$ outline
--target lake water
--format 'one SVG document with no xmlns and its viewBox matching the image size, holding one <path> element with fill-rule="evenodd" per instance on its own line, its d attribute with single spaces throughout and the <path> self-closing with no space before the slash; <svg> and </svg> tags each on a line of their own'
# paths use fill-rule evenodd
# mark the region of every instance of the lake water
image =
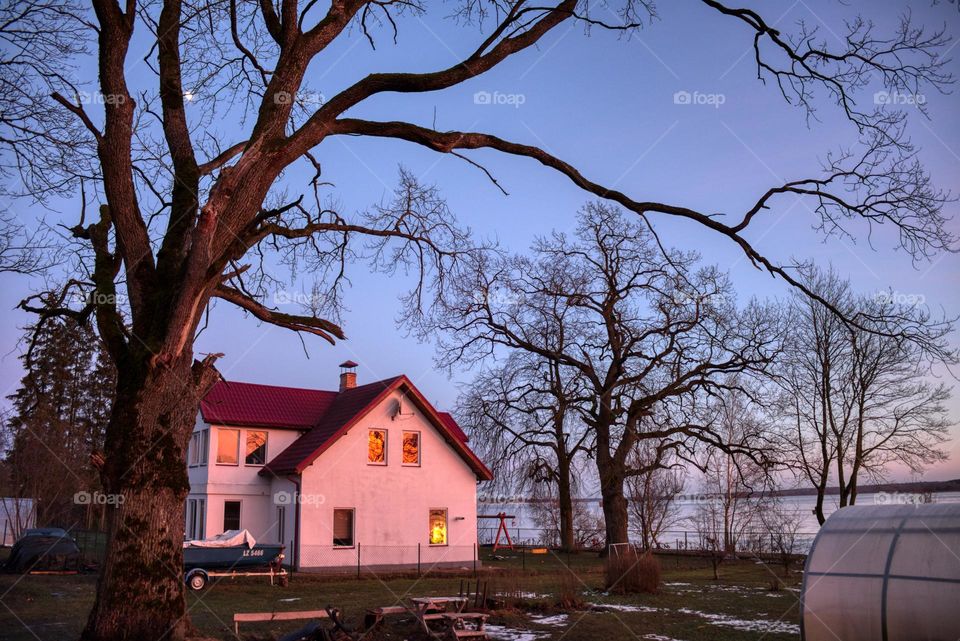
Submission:
<svg viewBox="0 0 960 641">
<path fill-rule="evenodd" d="M 534 518 L 535 507 L 529 502 L 508 501 L 504 502 L 488 502 L 481 500 L 478 505 L 478 514 L 494 515 L 503 512 L 514 517 L 506 521 L 511 536 L 516 542 L 541 543 L 542 531 L 536 525 Z M 676 523 L 660 540 L 670 547 L 692 546 L 697 536 L 688 521 L 704 498 L 700 496 L 685 496 L 677 502 L 678 516 Z M 820 528 L 813 512 L 816 501 L 816 496 L 786 496 L 779 498 L 785 509 L 796 512 L 802 519 L 800 529 L 801 537 L 808 545 Z M 890 492 L 878 492 L 858 495 L 858 505 L 872 505 L 914 503 L 922 500 L 917 494 Z M 497 519 L 480 519 L 478 525 L 481 543 L 493 542 L 498 525 Z M 937 503 L 960 503 L 960 492 L 932 493 L 932 502 Z M 602 514 L 599 499 L 581 501 L 580 505 L 599 518 Z M 827 517 L 838 508 L 839 496 L 826 496 L 824 510 Z M 759 525 L 750 535 L 759 538 L 764 537 Z"/>
</svg>

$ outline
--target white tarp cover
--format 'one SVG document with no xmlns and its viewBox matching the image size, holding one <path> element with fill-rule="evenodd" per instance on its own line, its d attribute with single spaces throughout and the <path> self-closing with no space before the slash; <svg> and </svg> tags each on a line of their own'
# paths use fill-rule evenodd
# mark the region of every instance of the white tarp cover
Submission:
<svg viewBox="0 0 960 641">
<path fill-rule="evenodd" d="M 229 530 L 215 536 L 202 540 L 194 540 L 184 542 L 184 547 L 200 547 L 209 548 L 234 547 L 245 545 L 251 549 L 257 544 L 254 538 L 247 529 L 242 530 Z"/>
</svg>

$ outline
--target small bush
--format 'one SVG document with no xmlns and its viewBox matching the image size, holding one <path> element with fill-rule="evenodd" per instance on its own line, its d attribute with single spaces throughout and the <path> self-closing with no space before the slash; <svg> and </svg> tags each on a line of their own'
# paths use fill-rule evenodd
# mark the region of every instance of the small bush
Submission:
<svg viewBox="0 0 960 641">
<path fill-rule="evenodd" d="M 611 552 L 607 559 L 606 566 L 606 589 L 615 593 L 654 593 L 658 591 L 661 580 L 661 567 L 659 561 L 650 551 L 640 552 L 633 546 L 621 546 Z"/>
<path fill-rule="evenodd" d="M 577 577 L 571 574 L 562 574 L 559 580 L 558 587 L 558 592 L 557 607 L 563 610 L 578 610 L 583 609 L 586 605 L 581 593 L 583 585 L 581 580 Z"/>
</svg>

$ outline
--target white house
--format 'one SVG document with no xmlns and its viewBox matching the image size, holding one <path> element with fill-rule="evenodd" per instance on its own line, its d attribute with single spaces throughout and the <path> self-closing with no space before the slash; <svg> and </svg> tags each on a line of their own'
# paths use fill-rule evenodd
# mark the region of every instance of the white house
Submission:
<svg viewBox="0 0 960 641">
<path fill-rule="evenodd" d="M 186 538 L 204 538 L 231 529 L 248 529 L 258 541 L 284 543 L 290 563 L 303 570 L 341 567 L 451 564 L 471 563 L 476 542 L 476 484 L 493 476 L 467 445 L 467 437 L 449 414 L 436 411 L 405 375 L 357 386 L 354 362 L 342 363 L 339 391 L 292 388 L 220 380 L 204 398 L 188 453 L 190 492 L 187 502 Z"/>
</svg>

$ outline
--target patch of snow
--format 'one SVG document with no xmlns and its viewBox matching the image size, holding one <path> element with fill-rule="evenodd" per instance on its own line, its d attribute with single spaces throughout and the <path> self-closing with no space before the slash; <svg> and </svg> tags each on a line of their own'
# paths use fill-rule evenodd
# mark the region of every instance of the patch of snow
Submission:
<svg viewBox="0 0 960 641">
<path fill-rule="evenodd" d="M 640 638 L 647 639 L 651 641 L 681 641 L 681 640 L 666 636 L 662 635 L 654 634 L 647 634 Z"/>
<path fill-rule="evenodd" d="M 542 625 L 564 627 L 568 620 L 568 614 L 555 614 L 557 615 L 545 616 L 535 616 L 531 617 L 532 622 Z"/>
<path fill-rule="evenodd" d="M 651 613 L 659 611 L 661 609 L 655 607 L 623 604 L 589 604 L 591 610 L 602 611 L 609 610 L 613 611 L 628 612 Z"/>
<path fill-rule="evenodd" d="M 279 599 L 280 602 L 292 602 L 299 601 L 301 597 L 294 597 L 292 598 L 287 598 Z"/>
<path fill-rule="evenodd" d="M 735 629 L 743 631 L 783 633 L 790 634 L 800 634 L 799 625 L 781 621 L 759 620 L 744 620 L 726 615 L 692 610 L 685 608 L 679 608 L 677 612 L 690 615 L 698 616 L 705 619 L 711 624 Z"/>
<path fill-rule="evenodd" d="M 523 630 L 511 628 L 505 626 L 493 625 L 488 624 L 484 628 L 488 638 L 500 641 L 536 641 L 550 636 L 550 632 L 537 632 L 529 630 Z"/>
<path fill-rule="evenodd" d="M 669 586 L 692 586 L 692 584 L 691 583 L 683 582 L 665 582 L 664 585 Z"/>
<path fill-rule="evenodd" d="M 537 599 L 548 598 L 552 596 L 550 593 L 522 592 L 499 592 L 495 594 L 495 596 L 525 599 Z"/>
</svg>

